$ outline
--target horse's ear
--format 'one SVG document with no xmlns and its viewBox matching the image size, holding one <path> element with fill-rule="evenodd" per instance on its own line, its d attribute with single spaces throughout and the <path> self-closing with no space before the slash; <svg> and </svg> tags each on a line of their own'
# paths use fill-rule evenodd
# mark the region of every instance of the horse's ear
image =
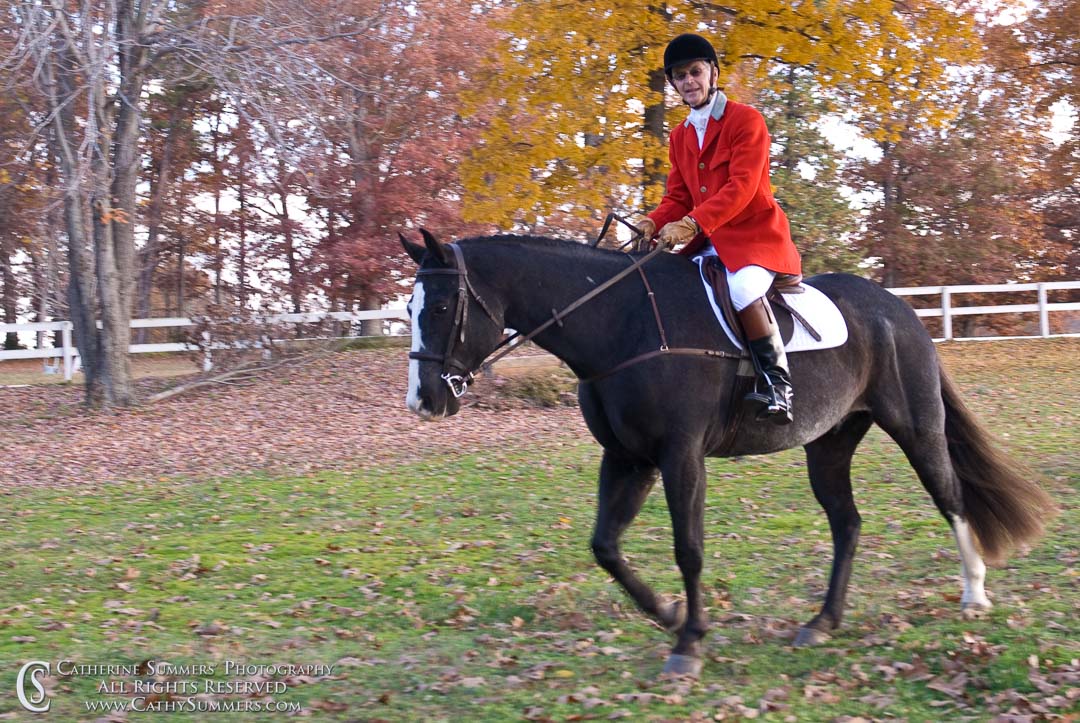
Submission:
<svg viewBox="0 0 1080 723">
<path fill-rule="evenodd" d="M 427 250 L 441 263 L 446 266 L 450 265 L 449 257 L 445 246 L 436 240 L 436 239 L 430 232 L 423 228 L 419 229 L 423 237 Z"/>
<path fill-rule="evenodd" d="M 399 232 L 399 239 L 404 249 L 417 265 L 420 265 L 426 250 L 424 246 L 410 242 L 404 235 Z"/>
</svg>

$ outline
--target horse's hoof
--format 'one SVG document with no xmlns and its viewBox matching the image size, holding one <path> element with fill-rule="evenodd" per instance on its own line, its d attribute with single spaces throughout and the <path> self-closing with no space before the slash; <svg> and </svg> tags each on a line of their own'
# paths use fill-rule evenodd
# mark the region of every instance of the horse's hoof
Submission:
<svg viewBox="0 0 1080 723">
<path fill-rule="evenodd" d="M 684 626 L 687 616 L 686 606 L 681 600 L 674 601 L 663 603 L 659 606 L 658 618 L 665 629 L 672 633 L 676 633 Z"/>
<path fill-rule="evenodd" d="M 813 647 L 829 641 L 832 637 L 829 633 L 813 628 L 805 627 L 801 627 L 793 643 L 793 647 Z"/>
<path fill-rule="evenodd" d="M 989 616 L 992 605 L 980 603 L 962 603 L 961 613 L 962 619 L 967 620 L 983 619 Z"/>
<path fill-rule="evenodd" d="M 663 671 L 664 676 L 699 678 L 703 665 L 701 658 L 678 654 L 670 654 L 666 662 Z"/>
</svg>

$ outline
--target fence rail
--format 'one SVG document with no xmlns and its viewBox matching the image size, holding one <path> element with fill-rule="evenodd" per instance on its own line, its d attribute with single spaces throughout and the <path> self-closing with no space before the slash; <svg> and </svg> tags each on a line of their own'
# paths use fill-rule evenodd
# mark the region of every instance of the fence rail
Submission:
<svg viewBox="0 0 1080 723">
<path fill-rule="evenodd" d="M 1039 337 L 1062 336 L 1077 336 L 1073 334 L 1051 334 L 1049 312 L 1080 311 L 1080 302 L 1049 303 L 1048 292 L 1080 289 L 1080 281 L 1057 282 L 1015 284 L 903 287 L 888 289 L 895 295 L 902 297 L 941 295 L 940 308 L 915 309 L 916 313 L 920 318 L 942 318 L 943 335 L 934 341 L 983 339 L 1000 337 L 954 337 L 952 321 L 954 316 L 1018 313 L 1039 313 Z M 1015 293 L 1019 292 L 1036 293 L 1036 303 L 966 306 L 959 306 L 954 303 L 954 295 L 980 293 Z"/>
<path fill-rule="evenodd" d="M 1080 280 L 1042 283 L 905 287 L 888 289 L 899 297 L 940 296 L 940 307 L 914 310 L 920 318 L 942 318 L 943 335 L 934 341 L 1009 338 L 1019 337 L 953 337 L 952 317 L 968 315 L 1039 313 L 1039 335 L 1030 338 L 1060 336 L 1080 336 L 1072 333 L 1051 334 L 1050 312 L 1080 311 L 1080 302 L 1048 302 L 1048 292 L 1080 289 Z M 61 332 L 61 346 L 56 348 L 13 350 L 0 350 L 0 361 L 8 359 L 46 359 L 46 371 L 60 372 L 61 365 L 66 379 L 71 379 L 78 366 L 78 351 L 72 340 L 73 324 L 69 321 L 0 324 L 0 335 L 10 332 Z M 371 320 L 410 321 L 406 309 L 401 308 L 356 312 L 322 312 L 283 314 L 266 318 L 271 323 L 316 323 L 327 320 L 353 323 Z M 1035 293 L 1035 303 L 965 306 L 956 305 L 954 297 L 962 294 L 1017 293 Z M 131 328 L 179 328 L 196 326 L 195 321 L 185 318 L 132 319 Z M 196 351 L 194 344 L 174 343 L 131 344 L 130 353 Z"/>
<path fill-rule="evenodd" d="M 46 359 L 46 372 L 54 373 L 63 370 L 65 379 L 70 380 L 79 367 L 79 352 L 72 339 L 73 325 L 71 321 L 63 320 L 51 322 L 34 322 L 18 324 L 0 324 L 0 336 L 9 332 L 61 332 L 61 347 L 38 349 L 0 350 L 0 362 L 9 359 Z M 266 317 L 265 321 L 271 323 L 316 323 L 327 320 L 353 323 L 374 320 L 409 321 L 408 313 L 402 308 L 355 312 L 322 312 L 282 314 Z M 183 342 L 133 344 L 129 346 L 129 353 L 189 352 L 198 350 L 198 346 Z M 197 323 L 187 318 L 132 319 L 131 329 L 195 327 Z M 210 365 L 208 358 L 204 363 L 204 368 L 208 369 Z"/>
</svg>

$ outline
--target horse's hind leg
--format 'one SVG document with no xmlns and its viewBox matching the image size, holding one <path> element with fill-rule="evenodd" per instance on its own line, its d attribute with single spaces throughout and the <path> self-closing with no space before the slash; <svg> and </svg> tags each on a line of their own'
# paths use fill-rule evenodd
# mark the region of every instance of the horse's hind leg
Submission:
<svg viewBox="0 0 1080 723">
<path fill-rule="evenodd" d="M 954 533 L 961 561 L 961 572 L 963 577 L 962 614 L 966 617 L 978 617 L 986 613 L 992 606 L 984 587 L 986 566 L 976 547 L 975 539 L 964 515 L 961 488 L 953 467 L 944 430 L 944 410 L 937 384 L 907 390 L 907 405 L 895 401 L 875 412 L 875 420 L 899 445 L 940 512 L 948 522 Z"/>
<path fill-rule="evenodd" d="M 626 460 L 606 450 L 601 463 L 597 515 L 592 541 L 592 549 L 599 564 L 610 573 L 644 612 L 656 618 L 669 629 L 679 626 L 679 611 L 675 606 L 661 602 L 651 588 L 639 579 L 622 555 L 619 546 L 620 537 L 639 512 L 656 480 L 657 470 L 654 466 Z"/>
<path fill-rule="evenodd" d="M 855 506 L 850 477 L 852 455 L 873 421 L 868 413 L 857 413 L 850 416 L 826 434 L 805 446 L 811 485 L 816 498 L 825 511 L 830 525 L 834 548 L 832 567 L 828 589 L 821 611 L 801 629 L 793 644 L 799 647 L 814 645 L 828 640 L 830 632 L 838 627 L 841 621 L 862 519 Z"/>
</svg>

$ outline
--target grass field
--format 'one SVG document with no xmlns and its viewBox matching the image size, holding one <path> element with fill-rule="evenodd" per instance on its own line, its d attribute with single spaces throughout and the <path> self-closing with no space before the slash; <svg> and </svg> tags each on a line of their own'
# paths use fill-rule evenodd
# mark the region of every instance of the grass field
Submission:
<svg viewBox="0 0 1080 723">
<path fill-rule="evenodd" d="M 809 492 L 801 450 L 766 457 L 710 461 L 705 582 L 711 627 L 703 677 L 695 684 L 657 679 L 671 639 L 640 615 L 593 561 L 588 546 L 595 504 L 596 447 L 584 440 L 409 462 L 396 467 L 297 477 L 175 480 L 7 492 L 0 524 L 0 718 L 28 718 L 14 695 L 17 672 L 26 661 L 48 661 L 49 720 L 128 719 L 87 708 L 110 703 L 197 711 L 191 719 L 277 719 L 290 713 L 264 710 L 275 702 L 317 719 L 390 721 L 629 720 L 991 720 L 1076 719 L 1080 704 L 1080 585 L 1077 343 L 1061 340 L 1020 356 L 985 343 L 941 350 L 971 406 L 1039 474 L 1063 508 L 1041 544 L 987 577 L 995 608 L 986 620 L 959 618 L 959 563 L 952 537 L 895 445 L 874 429 L 856 456 L 853 475 L 864 523 L 845 624 L 829 644 L 811 651 L 789 647 L 797 627 L 814 615 L 824 590 L 831 553 L 827 523 Z M 627 556 L 660 591 L 679 590 L 663 496 L 655 493 L 625 538 Z M 118 670 L 58 671 L 75 665 L 124 666 Z M 204 713 L 213 704 L 240 707 L 247 713 Z M 161 662 L 197 667 L 163 675 Z"/>
</svg>

